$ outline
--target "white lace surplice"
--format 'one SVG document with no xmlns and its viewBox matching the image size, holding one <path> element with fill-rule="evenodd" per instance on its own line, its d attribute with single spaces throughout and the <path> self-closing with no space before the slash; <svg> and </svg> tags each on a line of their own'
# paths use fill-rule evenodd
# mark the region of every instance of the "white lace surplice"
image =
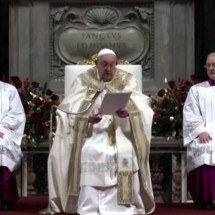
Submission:
<svg viewBox="0 0 215 215">
<path fill-rule="evenodd" d="M 208 82 L 203 82 L 193 86 L 190 90 L 185 103 L 183 113 L 183 125 L 184 143 L 187 147 L 187 164 L 188 172 L 204 164 L 215 165 L 215 86 L 210 86 Z M 200 143 L 198 136 L 200 133 L 206 131 L 211 135 L 213 139 L 209 143 L 205 144 Z"/>
<path fill-rule="evenodd" d="M 4 134 L 3 138 L 0 138 L 0 166 L 4 166 L 8 167 L 12 172 L 19 163 L 22 157 L 21 146 L 21 142 L 24 130 L 25 122 L 25 113 L 18 93 L 16 89 L 11 85 L 4 83 L 0 81 L 0 131 Z"/>
</svg>

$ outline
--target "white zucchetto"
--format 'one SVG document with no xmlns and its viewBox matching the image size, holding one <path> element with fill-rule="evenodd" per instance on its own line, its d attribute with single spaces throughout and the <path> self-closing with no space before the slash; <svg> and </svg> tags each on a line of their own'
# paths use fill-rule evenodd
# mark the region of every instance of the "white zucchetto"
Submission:
<svg viewBox="0 0 215 215">
<path fill-rule="evenodd" d="M 97 56 L 97 57 L 101 56 L 105 54 L 111 54 L 116 56 L 115 52 L 114 51 L 110 49 L 105 48 L 101 50 L 100 50 Z"/>
</svg>

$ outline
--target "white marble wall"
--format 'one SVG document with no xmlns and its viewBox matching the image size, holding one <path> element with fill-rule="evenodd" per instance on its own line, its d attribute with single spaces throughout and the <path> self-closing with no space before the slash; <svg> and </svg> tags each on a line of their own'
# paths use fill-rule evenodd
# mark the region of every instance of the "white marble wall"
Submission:
<svg viewBox="0 0 215 215">
<path fill-rule="evenodd" d="M 151 84 L 154 86 L 151 90 L 155 90 L 164 83 L 165 76 L 168 80 L 179 78 L 177 77 L 183 77 L 188 78 L 191 74 L 195 73 L 194 68 L 194 5 L 193 1 L 181 1 L 155 1 L 155 63 L 154 61 L 155 69 L 155 85 Z"/>
</svg>

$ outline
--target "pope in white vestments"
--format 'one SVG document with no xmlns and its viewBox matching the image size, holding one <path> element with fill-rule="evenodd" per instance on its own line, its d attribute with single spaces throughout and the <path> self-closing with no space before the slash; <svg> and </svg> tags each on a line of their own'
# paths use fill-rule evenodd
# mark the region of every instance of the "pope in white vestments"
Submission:
<svg viewBox="0 0 215 215">
<path fill-rule="evenodd" d="M 152 120 L 153 112 L 149 105 L 148 97 L 139 92 L 136 88 L 136 81 L 131 74 L 115 68 L 117 60 L 115 53 L 109 49 L 102 49 L 98 54 L 96 66 L 78 76 L 72 84 L 69 96 L 63 100 L 59 107 L 71 112 L 79 112 L 83 110 L 92 99 L 96 93 L 98 89 L 103 89 L 95 100 L 92 106 L 83 114 L 77 115 L 67 114 L 62 111 L 57 110 L 57 128 L 48 161 L 49 204 L 52 211 L 56 212 L 77 213 L 83 215 L 119 215 L 148 214 L 154 211 L 155 205 L 151 181 L 149 165 L 149 158 Z M 132 92 L 131 97 L 127 106 L 117 111 L 115 115 L 100 115 L 98 111 L 105 93 L 109 92 Z"/>
<path fill-rule="evenodd" d="M 187 147 L 187 158 L 188 180 L 188 189 L 193 199 L 195 204 L 202 209 L 213 209 L 213 202 L 215 199 L 215 185 L 214 181 L 215 175 L 215 52 L 208 55 L 205 66 L 207 70 L 208 80 L 197 84 L 191 87 L 184 105 L 183 116 L 183 123 L 184 143 Z"/>
</svg>

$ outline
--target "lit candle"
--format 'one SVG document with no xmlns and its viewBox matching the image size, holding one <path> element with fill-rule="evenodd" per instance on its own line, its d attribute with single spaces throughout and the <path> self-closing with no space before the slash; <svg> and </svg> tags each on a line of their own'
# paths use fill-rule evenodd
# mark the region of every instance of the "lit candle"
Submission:
<svg viewBox="0 0 215 215">
<path fill-rule="evenodd" d="M 166 83 L 168 82 L 166 77 L 164 80 L 165 84 Z"/>
</svg>

